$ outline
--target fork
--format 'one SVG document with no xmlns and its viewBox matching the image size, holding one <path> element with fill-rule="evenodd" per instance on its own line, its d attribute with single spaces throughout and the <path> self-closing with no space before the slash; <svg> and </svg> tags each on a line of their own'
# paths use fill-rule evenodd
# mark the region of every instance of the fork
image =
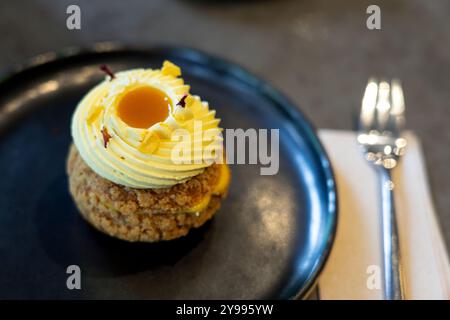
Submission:
<svg viewBox="0 0 450 320">
<path fill-rule="evenodd" d="M 375 167 L 380 182 L 382 206 L 382 230 L 384 277 L 384 298 L 388 300 L 400 300 L 404 298 L 401 270 L 401 265 L 399 243 L 394 200 L 394 193 L 395 185 L 392 178 L 392 171 L 397 165 L 400 157 L 404 152 L 407 142 L 402 136 L 405 121 L 404 117 L 405 107 L 402 88 L 399 80 L 393 80 L 390 85 L 387 81 L 378 82 L 371 78 L 366 87 L 362 102 L 357 139 L 363 150 L 365 158 Z"/>
</svg>

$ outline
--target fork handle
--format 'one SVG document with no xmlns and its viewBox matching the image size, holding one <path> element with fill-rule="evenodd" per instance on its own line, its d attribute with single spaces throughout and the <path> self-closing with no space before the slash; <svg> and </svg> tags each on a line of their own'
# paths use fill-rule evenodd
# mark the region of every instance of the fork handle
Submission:
<svg viewBox="0 0 450 320">
<path fill-rule="evenodd" d="M 404 297 L 401 274 L 400 252 L 396 216 L 395 212 L 394 193 L 395 186 L 392 179 L 391 170 L 381 167 L 380 171 L 382 203 L 382 233 L 383 251 L 384 273 L 384 296 L 386 300 L 402 300 Z"/>
</svg>

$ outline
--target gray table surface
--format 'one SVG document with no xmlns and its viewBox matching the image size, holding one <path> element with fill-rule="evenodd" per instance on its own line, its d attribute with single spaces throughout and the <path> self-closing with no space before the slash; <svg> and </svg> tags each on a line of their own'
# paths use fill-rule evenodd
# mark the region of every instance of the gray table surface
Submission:
<svg viewBox="0 0 450 320">
<path fill-rule="evenodd" d="M 431 188 L 447 246 L 450 247 L 450 148 L 450 0 L 330 1 L 321 0 L 235 1 L 139 0 L 118 1 L 57 0 L 7 0 L 0 3 L 0 34 L 1 38 L 0 69 L 21 62 L 37 54 L 70 46 L 88 45 L 96 42 L 111 41 L 149 46 L 157 44 L 181 45 L 200 49 L 236 62 L 264 78 L 291 98 L 318 128 L 352 129 L 351 115 L 358 107 L 368 76 L 398 77 L 402 80 L 406 97 L 408 126 L 419 135 L 423 143 Z M 81 30 L 69 31 L 66 27 L 66 9 L 69 4 L 78 4 L 81 9 Z M 366 29 L 366 6 L 376 2 L 381 8 L 381 30 Z"/>
</svg>

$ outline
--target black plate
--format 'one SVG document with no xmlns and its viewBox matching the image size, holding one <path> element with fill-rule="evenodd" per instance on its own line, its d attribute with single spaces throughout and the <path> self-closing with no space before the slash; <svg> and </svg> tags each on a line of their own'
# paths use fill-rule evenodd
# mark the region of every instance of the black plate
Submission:
<svg viewBox="0 0 450 320">
<path fill-rule="evenodd" d="M 238 298 L 268 298 L 283 299 L 304 296 L 314 283 L 328 255 L 334 238 L 337 216 L 335 184 L 328 159 L 311 125 L 286 99 L 264 82 L 231 63 L 191 50 L 175 48 L 133 49 L 102 45 L 90 50 L 38 57 L 32 64 L 0 81 L 0 167 L 3 173 L 0 182 L 0 298 Z M 192 92 L 201 96 L 216 110 L 225 128 L 280 128 L 280 170 L 276 176 L 260 176 L 258 165 L 233 165 L 230 192 L 220 211 L 210 223 L 179 240 L 154 244 L 133 244 L 114 239 L 100 233 L 84 222 L 77 212 L 68 192 L 65 171 L 65 160 L 71 140 L 69 129 L 71 115 L 78 101 L 90 88 L 105 76 L 97 70 L 100 64 L 106 63 L 114 70 L 142 67 L 159 67 L 164 59 L 169 59 L 182 67 L 184 79 L 191 85 Z M 73 264 L 80 266 L 82 274 L 82 290 L 68 290 L 66 286 L 66 268 Z"/>
</svg>

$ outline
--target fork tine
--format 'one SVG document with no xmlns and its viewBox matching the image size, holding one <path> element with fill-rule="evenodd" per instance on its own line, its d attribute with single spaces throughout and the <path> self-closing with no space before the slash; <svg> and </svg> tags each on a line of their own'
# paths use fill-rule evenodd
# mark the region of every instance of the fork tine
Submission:
<svg viewBox="0 0 450 320">
<path fill-rule="evenodd" d="M 405 108 L 404 97 L 402 88 L 401 84 L 399 80 L 392 80 L 391 86 L 392 86 L 391 94 L 392 106 L 390 112 L 391 121 L 391 126 L 392 126 L 391 130 L 399 134 L 403 128 L 404 124 L 404 118 Z"/>
<path fill-rule="evenodd" d="M 378 89 L 378 85 L 375 79 L 370 79 L 366 87 L 364 95 L 362 101 L 362 105 L 360 114 L 359 129 L 360 131 L 369 132 L 374 129 L 375 123 L 376 104 L 377 100 Z"/>
<path fill-rule="evenodd" d="M 378 98 L 376 107 L 377 115 L 377 131 L 382 132 L 386 130 L 388 126 L 388 124 L 390 113 L 391 106 L 390 99 L 390 86 L 388 82 L 382 80 L 378 87 Z"/>
</svg>

